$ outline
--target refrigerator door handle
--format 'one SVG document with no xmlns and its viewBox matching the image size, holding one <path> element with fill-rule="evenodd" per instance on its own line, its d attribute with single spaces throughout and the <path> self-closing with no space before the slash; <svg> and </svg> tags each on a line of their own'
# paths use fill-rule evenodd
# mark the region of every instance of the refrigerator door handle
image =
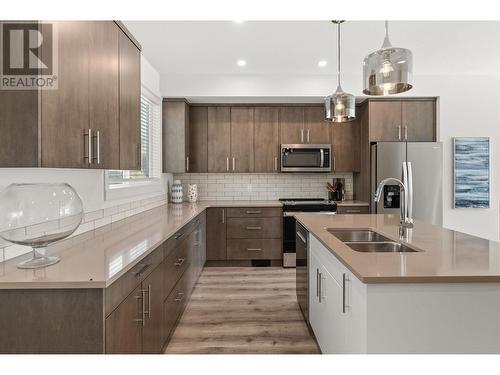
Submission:
<svg viewBox="0 0 500 375">
<path fill-rule="evenodd" d="M 405 220 L 405 222 L 408 217 L 408 198 L 409 194 L 408 181 L 408 173 L 407 162 L 403 162 L 402 164 L 402 168 L 403 176 L 402 181 L 405 186 L 404 199 L 403 203 L 402 205 L 400 201 L 401 217 Z"/>
</svg>

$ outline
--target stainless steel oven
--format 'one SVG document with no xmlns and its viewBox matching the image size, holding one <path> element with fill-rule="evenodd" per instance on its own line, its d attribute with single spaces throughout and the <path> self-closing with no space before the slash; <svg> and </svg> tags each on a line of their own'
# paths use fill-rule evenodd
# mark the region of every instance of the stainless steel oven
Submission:
<svg viewBox="0 0 500 375">
<path fill-rule="evenodd" d="M 281 144 L 281 172 L 331 172 L 331 144 Z"/>
</svg>

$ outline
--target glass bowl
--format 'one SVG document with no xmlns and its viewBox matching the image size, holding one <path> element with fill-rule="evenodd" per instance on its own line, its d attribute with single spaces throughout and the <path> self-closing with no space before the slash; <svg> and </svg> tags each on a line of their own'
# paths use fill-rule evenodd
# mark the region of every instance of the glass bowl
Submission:
<svg viewBox="0 0 500 375">
<path fill-rule="evenodd" d="M 29 260 L 18 263 L 18 268 L 29 269 L 43 267 L 57 263 L 61 257 L 45 255 L 45 249 L 49 244 L 70 236 L 79 226 L 83 217 L 83 205 L 81 199 L 73 187 L 66 183 L 25 183 L 21 184 L 11 184 L 0 193 L 0 237 L 7 241 L 17 244 L 33 247 L 33 257 Z"/>
</svg>

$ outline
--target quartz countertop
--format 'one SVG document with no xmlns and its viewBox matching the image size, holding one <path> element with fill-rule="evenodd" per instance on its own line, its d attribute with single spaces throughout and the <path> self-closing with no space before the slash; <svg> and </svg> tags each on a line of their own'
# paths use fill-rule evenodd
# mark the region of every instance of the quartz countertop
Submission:
<svg viewBox="0 0 500 375">
<path fill-rule="evenodd" d="M 129 270 L 185 225 L 209 207 L 281 207 L 281 203 L 277 201 L 200 201 L 196 203 L 170 204 L 161 206 L 79 235 L 72 237 L 49 246 L 47 250 L 47 255 L 61 255 L 61 261 L 54 265 L 33 270 L 21 270 L 16 267 L 17 263 L 31 257 L 31 253 L 14 258 L 0 264 L 0 289 L 68 288 L 103 288 L 107 287 Z"/>
<path fill-rule="evenodd" d="M 500 282 L 500 243 L 417 221 L 413 228 L 409 230 L 407 239 L 399 240 L 399 215 L 321 215 L 297 214 L 296 219 L 300 222 L 337 258 L 364 283 L 457 283 L 480 282 Z M 326 230 L 330 228 L 371 229 L 389 238 L 406 244 L 421 251 L 404 253 L 361 253 L 353 250 Z"/>
</svg>

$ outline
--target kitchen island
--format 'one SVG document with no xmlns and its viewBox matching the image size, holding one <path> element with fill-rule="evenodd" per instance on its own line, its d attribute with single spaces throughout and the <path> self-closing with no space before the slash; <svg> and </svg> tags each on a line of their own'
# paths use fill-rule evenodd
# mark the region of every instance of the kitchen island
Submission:
<svg viewBox="0 0 500 375">
<path fill-rule="evenodd" d="M 500 353 L 500 321 L 497 316 L 500 309 L 500 244 L 436 226 L 418 222 L 406 234 L 405 238 L 399 237 L 399 217 L 392 215 L 315 215 L 299 214 L 295 217 L 308 231 L 309 252 L 308 259 L 309 281 L 309 309 L 306 316 L 324 353 Z M 409 252 L 365 252 L 353 250 L 357 246 L 339 240 L 338 230 L 368 230 L 385 237 L 389 241 L 402 244 Z"/>
</svg>

